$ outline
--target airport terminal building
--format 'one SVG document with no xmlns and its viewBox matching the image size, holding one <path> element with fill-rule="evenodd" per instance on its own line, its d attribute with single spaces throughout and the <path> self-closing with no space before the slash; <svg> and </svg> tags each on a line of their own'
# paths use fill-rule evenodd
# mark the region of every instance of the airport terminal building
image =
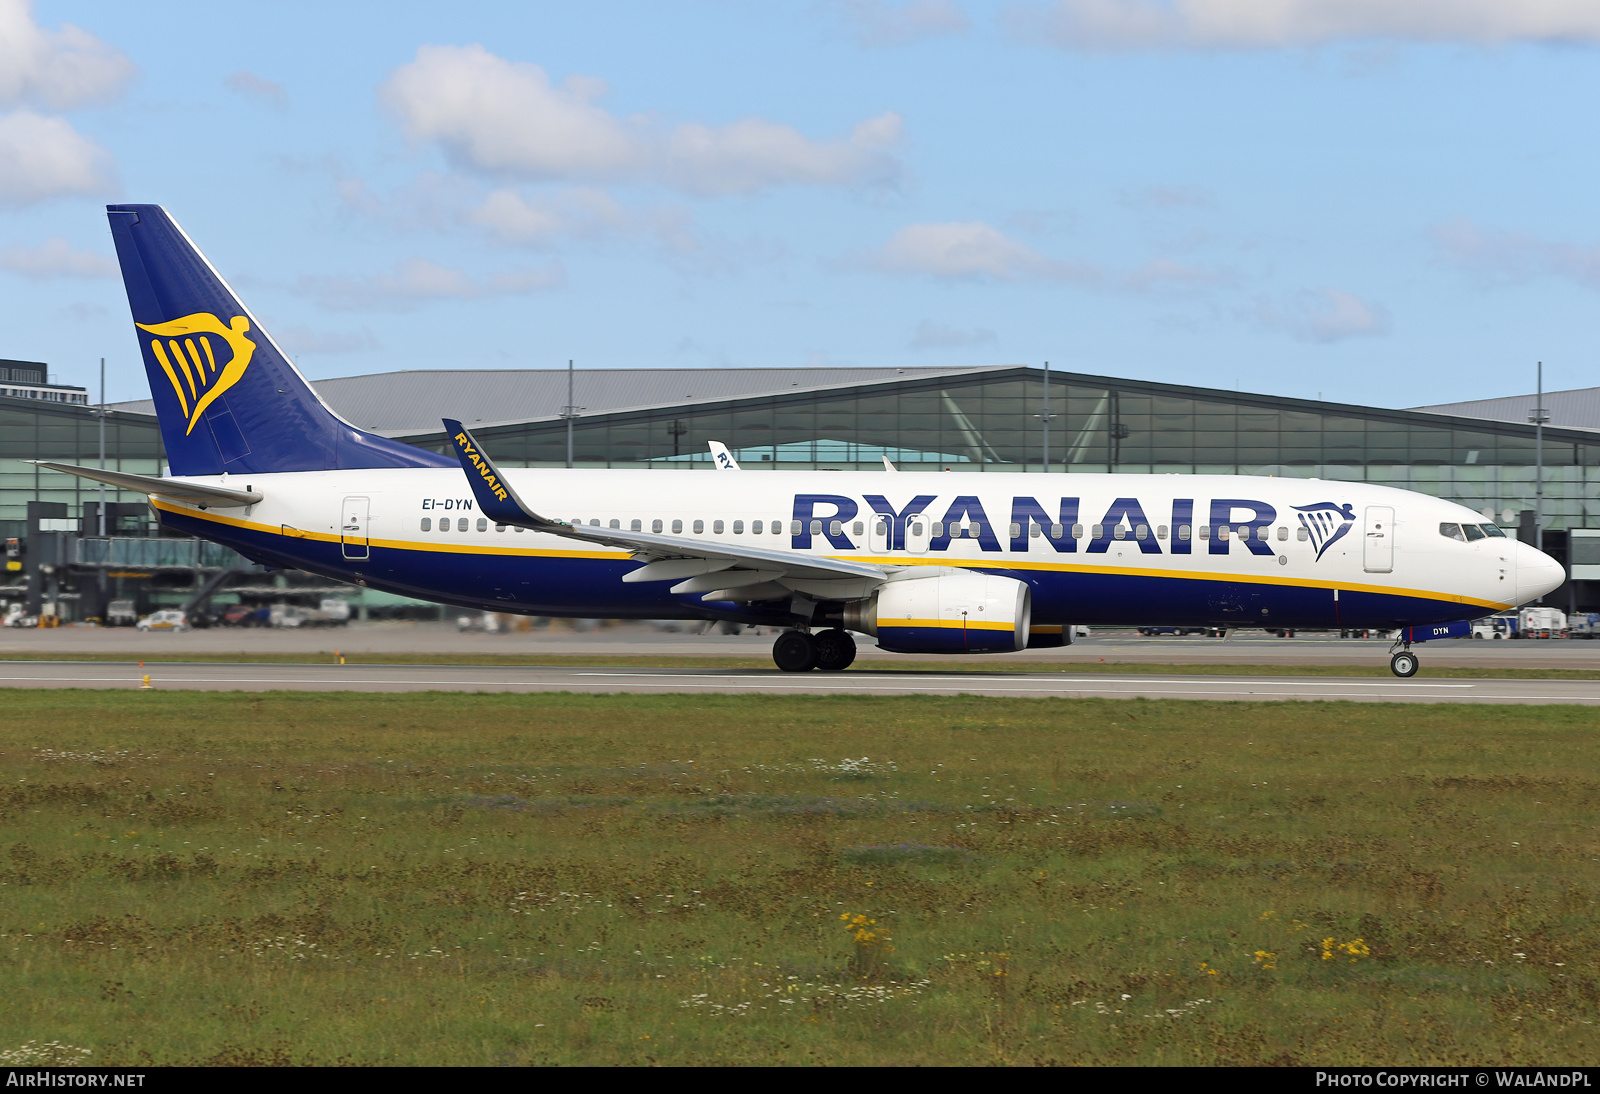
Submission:
<svg viewBox="0 0 1600 1094">
<path fill-rule="evenodd" d="M 330 407 L 360 428 L 436 451 L 448 451 L 439 416 L 459 417 L 503 467 L 710 468 L 707 441 L 725 442 L 744 469 L 881 470 L 885 458 L 903 472 L 963 471 L 1272 475 L 1389 484 L 1458 502 L 1485 513 L 1527 541 L 1542 534 L 1544 548 L 1569 567 L 1570 582 L 1545 601 L 1563 609 L 1600 609 L 1600 388 L 1544 394 L 1546 424 L 1530 425 L 1533 395 L 1397 410 L 1002 365 L 959 368 L 419 370 L 318 381 L 313 385 Z M 0 595 L 37 605 L 55 594 L 64 619 L 93 615 L 109 596 L 129 596 L 142 608 L 179 605 L 207 583 L 223 599 L 274 588 L 223 549 L 188 542 L 132 543 L 158 538 L 142 498 L 106 488 L 106 529 L 100 527 L 100 487 L 23 463 L 30 458 L 96 465 L 139 474 L 161 471 L 163 449 L 150 402 L 119 404 L 100 411 L 80 389 L 42 384 L 56 396 L 18 396 L 0 385 L 0 533 L 8 540 L 7 571 Z"/>
</svg>

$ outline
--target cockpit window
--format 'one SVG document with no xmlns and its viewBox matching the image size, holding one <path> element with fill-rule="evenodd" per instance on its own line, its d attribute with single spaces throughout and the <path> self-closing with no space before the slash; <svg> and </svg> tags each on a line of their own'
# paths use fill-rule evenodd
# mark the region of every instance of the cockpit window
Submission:
<svg viewBox="0 0 1600 1094">
<path fill-rule="evenodd" d="M 1463 524 L 1463 531 L 1465 532 L 1467 541 L 1470 542 L 1483 539 L 1485 536 L 1480 527 L 1472 524 Z"/>
<path fill-rule="evenodd" d="M 1494 538 L 1494 537 L 1505 538 L 1505 532 L 1495 524 L 1486 524 L 1481 526 L 1481 530 L 1489 537 Z"/>
<path fill-rule="evenodd" d="M 1439 527 L 1440 534 L 1445 537 L 1465 542 L 1465 538 L 1460 524 L 1450 523 L 1441 523 Z"/>
</svg>

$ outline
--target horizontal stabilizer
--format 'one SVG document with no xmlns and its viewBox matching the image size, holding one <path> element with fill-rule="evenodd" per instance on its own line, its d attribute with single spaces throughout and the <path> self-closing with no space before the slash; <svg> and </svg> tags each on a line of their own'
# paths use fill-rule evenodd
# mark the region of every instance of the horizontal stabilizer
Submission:
<svg viewBox="0 0 1600 1094">
<path fill-rule="evenodd" d="M 165 478 L 127 473 L 53 462 L 33 460 L 28 462 L 44 468 L 107 484 L 118 488 L 186 503 L 223 508 L 245 506 L 260 502 L 264 496 L 258 492 L 237 490 Z"/>
</svg>

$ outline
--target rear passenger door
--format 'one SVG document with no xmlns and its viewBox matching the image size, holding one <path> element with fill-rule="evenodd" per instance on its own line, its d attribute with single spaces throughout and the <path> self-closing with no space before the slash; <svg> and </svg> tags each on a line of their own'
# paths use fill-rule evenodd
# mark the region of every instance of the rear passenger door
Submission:
<svg viewBox="0 0 1600 1094">
<path fill-rule="evenodd" d="M 341 538 L 342 554 L 345 559 L 362 560 L 369 558 L 368 532 L 370 499 L 363 495 L 344 498 L 341 513 Z"/>
</svg>

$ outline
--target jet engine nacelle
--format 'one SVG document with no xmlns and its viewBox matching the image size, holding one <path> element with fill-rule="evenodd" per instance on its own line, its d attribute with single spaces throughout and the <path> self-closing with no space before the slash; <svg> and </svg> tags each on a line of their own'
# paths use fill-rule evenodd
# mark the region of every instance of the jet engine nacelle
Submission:
<svg viewBox="0 0 1600 1094">
<path fill-rule="evenodd" d="M 1031 610 L 1030 586 L 1015 579 L 960 570 L 888 582 L 869 599 L 846 604 L 844 621 L 847 628 L 876 636 L 881 649 L 903 653 L 983 653 L 1020 651 L 1028 645 Z"/>
</svg>

